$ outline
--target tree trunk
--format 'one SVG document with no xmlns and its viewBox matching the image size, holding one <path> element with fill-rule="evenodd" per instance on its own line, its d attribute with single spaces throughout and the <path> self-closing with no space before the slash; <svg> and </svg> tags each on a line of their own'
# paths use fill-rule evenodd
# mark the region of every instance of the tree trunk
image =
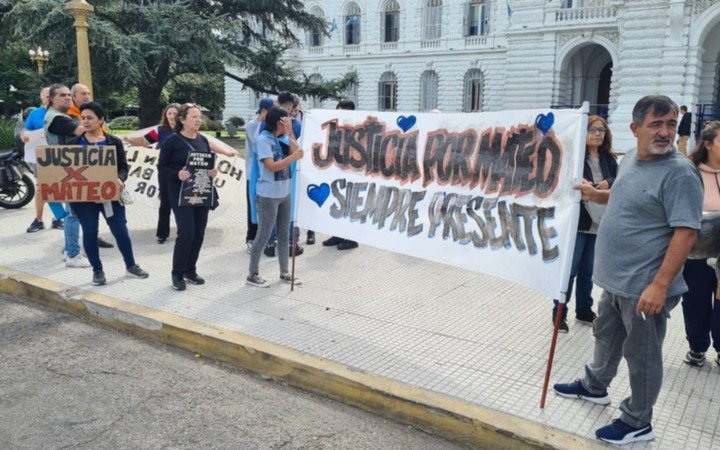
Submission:
<svg viewBox="0 0 720 450">
<path fill-rule="evenodd" d="M 163 108 L 160 98 L 161 98 L 162 87 L 145 85 L 138 86 L 139 91 L 139 112 L 138 112 L 140 127 L 143 128 L 159 124 Z"/>
</svg>

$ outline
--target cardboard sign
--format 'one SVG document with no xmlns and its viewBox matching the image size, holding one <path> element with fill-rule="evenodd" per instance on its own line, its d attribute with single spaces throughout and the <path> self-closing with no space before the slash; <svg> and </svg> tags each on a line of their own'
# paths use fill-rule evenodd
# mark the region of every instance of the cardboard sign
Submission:
<svg viewBox="0 0 720 450">
<path fill-rule="evenodd" d="M 180 193 L 179 202 L 179 206 L 194 206 L 211 207 L 214 199 L 214 192 L 212 188 L 213 181 L 208 172 L 213 169 L 215 160 L 215 153 L 199 152 L 189 152 L 186 164 L 186 169 L 190 174 L 190 178 L 182 182 Z"/>
<path fill-rule="evenodd" d="M 40 194 L 44 200 L 52 202 L 104 202 L 118 200 L 121 190 L 118 182 L 117 165 L 117 155 L 115 146 L 88 146 L 54 145 L 52 146 L 39 146 L 36 150 L 37 176 Z"/>
</svg>

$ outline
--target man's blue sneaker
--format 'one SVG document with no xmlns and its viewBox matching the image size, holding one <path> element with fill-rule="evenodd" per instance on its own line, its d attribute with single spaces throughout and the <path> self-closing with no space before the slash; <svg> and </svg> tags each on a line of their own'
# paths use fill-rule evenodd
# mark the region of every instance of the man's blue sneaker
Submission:
<svg viewBox="0 0 720 450">
<path fill-rule="evenodd" d="M 33 219 L 35 220 L 31 223 L 30 227 L 28 227 L 26 231 L 30 233 L 36 232 L 41 230 L 44 229 L 44 225 L 43 221 L 37 219 Z"/>
<path fill-rule="evenodd" d="M 601 428 L 596 431 L 596 437 L 602 441 L 617 445 L 624 445 L 634 442 L 654 440 L 655 436 L 651 424 L 638 428 L 632 427 L 619 419 L 615 419 L 611 424 Z"/>
<path fill-rule="evenodd" d="M 601 394 L 594 394 L 585 389 L 579 379 L 571 383 L 558 383 L 553 386 L 554 391 L 560 396 L 573 399 L 578 398 L 602 405 L 607 405 L 611 403 L 611 399 L 606 391 Z"/>
</svg>

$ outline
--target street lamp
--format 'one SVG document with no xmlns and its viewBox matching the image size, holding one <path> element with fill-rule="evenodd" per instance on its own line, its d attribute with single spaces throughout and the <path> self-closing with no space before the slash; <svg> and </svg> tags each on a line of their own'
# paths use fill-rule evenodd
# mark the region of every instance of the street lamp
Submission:
<svg viewBox="0 0 720 450">
<path fill-rule="evenodd" d="M 88 21 L 89 16 L 93 13 L 94 7 L 85 0 L 73 0 L 65 4 L 66 8 L 75 19 L 74 25 L 76 32 L 78 71 L 78 79 L 80 83 L 85 85 L 90 89 L 91 93 L 93 89 L 89 48 L 88 31 L 89 26 Z"/>
<path fill-rule="evenodd" d="M 37 65 L 37 69 L 39 74 L 43 74 L 45 66 L 49 59 L 49 51 L 45 50 L 38 46 L 37 50 L 32 50 L 34 49 L 29 50 L 30 59 L 34 61 Z"/>
</svg>

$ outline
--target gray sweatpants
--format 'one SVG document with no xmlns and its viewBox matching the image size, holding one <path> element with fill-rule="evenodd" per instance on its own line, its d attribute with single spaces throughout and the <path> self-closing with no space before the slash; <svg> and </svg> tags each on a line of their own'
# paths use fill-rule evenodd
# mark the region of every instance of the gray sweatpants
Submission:
<svg viewBox="0 0 720 450">
<path fill-rule="evenodd" d="M 663 313 L 656 315 L 648 315 L 646 320 L 636 313 L 638 298 L 619 297 L 604 291 L 598 306 L 598 316 L 594 323 L 595 344 L 593 362 L 586 364 L 583 386 L 592 393 L 600 394 L 606 390 L 615 376 L 622 357 L 624 356 L 628 364 L 631 392 L 630 397 L 623 400 L 620 405 L 622 421 L 634 427 L 641 427 L 651 423 L 653 407 L 658 397 L 661 388 L 663 376 L 662 346 L 666 334 L 667 320 L 670 316 L 669 312 L 679 303 L 680 296 L 666 298 Z"/>
<path fill-rule="evenodd" d="M 259 263 L 264 248 L 270 237 L 273 227 L 277 227 L 277 254 L 281 274 L 288 273 L 289 255 L 289 247 L 288 240 L 291 216 L 291 201 L 289 195 L 282 198 L 273 198 L 263 197 L 256 195 L 256 204 L 258 224 L 258 228 L 256 236 L 252 246 L 249 270 L 249 274 L 259 273 Z"/>
</svg>

